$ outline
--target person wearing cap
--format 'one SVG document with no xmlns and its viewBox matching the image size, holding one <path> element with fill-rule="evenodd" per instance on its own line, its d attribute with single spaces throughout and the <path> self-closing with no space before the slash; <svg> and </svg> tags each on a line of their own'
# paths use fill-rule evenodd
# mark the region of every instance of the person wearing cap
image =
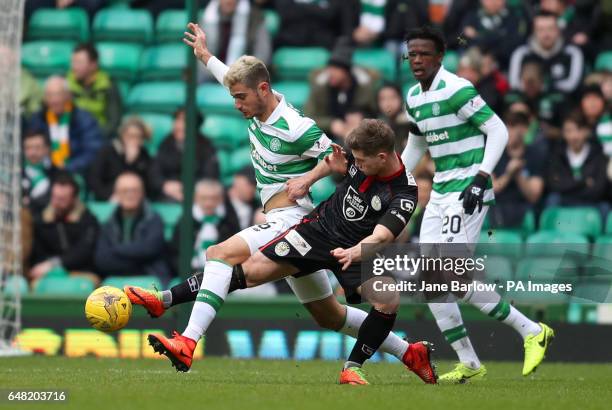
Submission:
<svg viewBox="0 0 612 410">
<path fill-rule="evenodd" d="M 376 71 L 353 65 L 352 61 L 353 49 L 349 38 L 344 37 L 338 40 L 329 59 L 326 67 L 312 72 L 310 76 L 310 93 L 304 108 L 305 115 L 314 119 L 320 128 L 337 140 L 346 134 L 346 113 L 357 111 L 368 113 L 373 113 L 377 111 L 376 96 L 377 86 L 380 76 Z"/>
</svg>

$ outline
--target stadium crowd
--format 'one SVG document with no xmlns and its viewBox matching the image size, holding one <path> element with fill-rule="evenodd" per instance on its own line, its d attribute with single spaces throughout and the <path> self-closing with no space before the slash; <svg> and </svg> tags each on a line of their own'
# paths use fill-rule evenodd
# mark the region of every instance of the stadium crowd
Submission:
<svg viewBox="0 0 612 410">
<path fill-rule="evenodd" d="M 444 67 L 470 80 L 508 127 L 509 143 L 493 174 L 497 205 L 491 208 L 488 225 L 497 228 L 520 227 L 528 214 L 538 216 L 548 206 L 586 206 L 596 208 L 605 222 L 612 203 L 612 13 L 608 1 L 586 0 L 212 0 L 201 2 L 200 20 L 212 51 L 228 64 L 244 54 L 253 54 L 272 66 L 273 83 L 283 74 L 274 70 L 274 53 L 288 47 L 327 49 L 324 65 L 304 75 L 303 111 L 340 145 L 362 118 L 383 118 L 396 133 L 398 153 L 405 147 L 409 129 L 404 109 L 405 93 L 414 82 L 403 56 L 406 51 L 403 37 L 406 30 L 430 23 L 444 31 L 449 49 Z M 101 67 L 97 42 L 82 42 L 72 48 L 69 70 L 44 77 L 33 75 L 29 66 L 22 67 L 21 92 L 23 159 L 23 192 L 24 272 L 32 287 L 44 277 L 73 274 L 88 277 L 96 284 L 111 276 L 141 275 L 156 276 L 164 285 L 178 275 L 178 217 L 167 217 L 183 199 L 181 172 L 185 135 L 185 106 L 176 105 L 168 128 L 155 150 L 149 149 L 157 125 L 129 108 L 119 80 Z M 202 268 L 204 249 L 263 219 L 258 204 L 254 172 L 245 162 L 228 177 L 227 162 L 238 161 L 236 151 L 228 152 L 220 142 L 206 134 L 207 111 L 202 109 L 197 121 L 196 180 L 192 217 L 194 224 L 192 269 Z M 91 21 L 110 6 L 146 10 L 158 21 L 169 8 L 183 9 L 184 1 L 130 0 L 31 0 L 26 3 L 25 42 L 29 37 L 28 28 L 42 8 L 83 8 Z M 418 239 L 419 221 L 428 200 L 434 168 L 431 159 L 425 157 L 415 173 L 419 186 L 419 204 L 409 228 L 413 241 Z M 385 50 L 393 59 L 392 76 L 375 69 L 375 62 L 355 62 L 355 52 L 362 50 Z M 197 78 L 202 85 L 214 81 L 202 69 Z M 245 138 L 240 149 L 249 145 Z M 101 208 L 110 210 L 102 217 Z"/>
</svg>

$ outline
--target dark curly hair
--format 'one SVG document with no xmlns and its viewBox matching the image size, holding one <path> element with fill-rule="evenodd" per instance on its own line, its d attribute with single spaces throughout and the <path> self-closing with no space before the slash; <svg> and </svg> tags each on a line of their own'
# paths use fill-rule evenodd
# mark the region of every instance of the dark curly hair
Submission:
<svg viewBox="0 0 612 410">
<path fill-rule="evenodd" d="M 416 39 L 420 39 L 431 40 L 435 45 L 438 53 L 444 53 L 446 49 L 446 46 L 443 34 L 437 29 L 431 26 L 424 26 L 417 28 L 410 31 L 405 35 L 405 42 L 408 44 L 409 41 Z"/>
</svg>

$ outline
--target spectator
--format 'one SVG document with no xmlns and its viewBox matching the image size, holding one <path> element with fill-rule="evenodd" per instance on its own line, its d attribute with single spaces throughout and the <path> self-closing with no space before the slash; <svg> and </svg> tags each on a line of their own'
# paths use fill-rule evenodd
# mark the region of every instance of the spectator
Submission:
<svg viewBox="0 0 612 410">
<path fill-rule="evenodd" d="M 149 169 L 153 161 L 144 147 L 144 142 L 150 138 L 150 131 L 142 120 L 136 117 L 132 117 L 125 120 L 119 129 L 119 138 L 115 139 L 100 150 L 91 167 L 88 180 L 89 186 L 94 195 L 96 200 L 110 200 L 116 202 L 117 198 L 113 196 L 115 182 L 118 176 L 127 171 L 131 171 L 139 175 L 143 181 L 149 181 Z M 150 195 L 152 188 L 145 183 L 146 190 Z"/>
<path fill-rule="evenodd" d="M 549 77 L 550 91 L 556 91 L 566 94 L 571 94 L 575 92 L 581 83 L 584 69 L 584 59 L 581 50 L 574 45 L 565 43 L 555 15 L 551 13 L 542 11 L 536 15 L 533 22 L 533 35 L 526 44 L 519 47 L 513 52 L 510 63 L 509 76 L 511 88 L 520 89 L 520 77 L 524 64 L 534 61 L 539 63 L 544 67 L 544 71 Z"/>
<path fill-rule="evenodd" d="M 429 15 L 431 23 L 443 29 L 447 43 L 447 49 L 459 49 L 463 42 L 462 30 L 462 24 L 470 11 L 478 9 L 479 5 L 479 0 L 431 0 L 429 3 Z"/>
<path fill-rule="evenodd" d="M 464 18 L 461 29 L 463 36 L 467 41 L 467 46 L 476 46 L 483 52 L 492 53 L 502 69 L 506 69 L 512 52 L 523 43 L 527 35 L 528 29 L 527 23 L 515 9 L 507 7 L 506 0 L 480 0 L 480 7 L 472 9 Z"/>
<path fill-rule="evenodd" d="M 612 114 L 607 106 L 603 93 L 599 85 L 595 84 L 584 88 L 581 99 L 581 109 L 591 130 L 591 134 L 601 145 L 605 153 L 608 157 L 612 157 Z"/>
<path fill-rule="evenodd" d="M 156 157 L 153 162 L 152 179 L 151 183 L 154 190 L 162 200 L 179 202 L 183 201 L 183 189 L 181 179 L 182 159 L 185 140 L 185 109 L 180 109 L 175 112 L 172 131 L 163 141 L 160 146 Z M 206 178 L 219 179 L 219 165 L 216 150 L 208 138 L 201 135 L 196 135 L 196 164 L 195 177 L 199 179 Z M 199 129 L 202 121 L 200 115 L 195 128 Z"/>
<path fill-rule="evenodd" d="M 209 246 L 225 241 L 240 230 L 240 225 L 235 211 L 225 194 L 222 184 L 215 180 L 203 179 L 196 184 L 194 196 L 194 204 L 192 208 L 192 215 L 194 226 L 193 248 L 194 252 L 191 265 L 192 269 L 204 269 L 206 250 Z M 171 253 L 175 271 L 178 272 L 180 241 L 180 222 L 175 229 L 171 245 Z"/>
<path fill-rule="evenodd" d="M 563 134 L 564 144 L 558 144 L 552 154 L 547 175 L 547 186 L 551 192 L 547 201 L 547 206 L 570 206 L 575 205 L 598 206 L 605 198 L 607 186 L 607 179 L 606 175 L 607 159 L 597 145 L 588 142 L 590 131 L 588 124 L 580 112 L 574 112 L 564 119 L 563 126 Z"/>
<path fill-rule="evenodd" d="M 129 5 L 132 8 L 140 8 L 148 10 L 152 15 L 155 20 L 156 20 L 159 14 L 164 11 L 169 9 L 173 9 L 184 10 L 186 5 L 185 0 L 130 0 Z M 199 3 L 204 5 L 204 2 Z"/>
<path fill-rule="evenodd" d="M 234 175 L 233 181 L 228 193 L 232 205 L 236 212 L 239 221 L 240 229 L 244 229 L 252 225 L 254 213 L 258 206 L 258 202 L 256 198 L 256 180 L 253 168 L 249 166 L 244 168 Z"/>
<path fill-rule="evenodd" d="M 540 10 L 549 12 L 555 14 L 558 18 L 558 23 L 560 28 L 563 32 L 567 42 L 572 43 L 587 50 L 587 45 L 592 39 L 594 30 L 597 26 L 597 21 L 601 12 L 601 8 L 597 0 L 580 0 L 573 2 L 566 0 L 540 0 Z"/>
<path fill-rule="evenodd" d="M 29 21 L 29 19 L 35 10 L 39 8 L 52 8 L 63 9 L 69 7 L 78 7 L 84 9 L 87 13 L 90 19 L 92 19 L 95 13 L 107 4 L 107 0 L 27 0 L 25 3 L 25 12 L 26 20 Z"/>
<path fill-rule="evenodd" d="M 429 23 L 428 8 L 428 0 L 388 0 L 385 15 L 385 29 L 383 35 L 385 42 L 385 48 L 392 52 L 397 58 L 407 51 L 404 37 L 406 33 L 415 28 L 420 27 Z"/>
<path fill-rule="evenodd" d="M 121 98 L 118 89 L 108 73 L 99 69 L 98 62 L 98 52 L 92 44 L 81 44 L 74 49 L 71 61 L 71 69 L 67 75 L 68 84 L 76 105 L 80 108 L 88 112 L 95 117 L 102 132 L 108 139 L 112 136 L 118 127 L 122 113 Z"/>
<path fill-rule="evenodd" d="M 98 228 L 98 224 L 94 216 L 90 213 L 79 199 L 79 188 L 73 177 L 67 171 L 59 171 L 53 180 L 49 205 L 40 213 L 34 216 L 34 229 L 32 255 L 32 267 L 29 273 L 30 280 L 36 282 L 55 269 L 63 269 L 73 274 L 78 274 L 88 276 L 97 283 L 99 279 L 93 273 L 93 256 Z"/>
<path fill-rule="evenodd" d="M 31 209 L 35 213 L 39 212 L 47 206 L 50 197 L 51 183 L 58 170 L 51 162 L 50 155 L 50 147 L 48 139 L 42 132 L 34 130 L 26 133 L 23 138 L 23 146 L 24 160 L 22 168 L 22 188 L 23 204 Z"/>
<path fill-rule="evenodd" d="M 265 25 L 263 12 L 256 6 L 252 6 L 248 0 L 211 0 L 204 11 L 201 24 L 206 34 L 207 43 L 211 52 L 226 64 L 230 65 L 244 54 L 253 55 L 261 60 L 267 65 L 270 61 L 272 51 L 270 36 Z M 212 79 L 210 73 L 204 67 L 200 67 L 199 74 L 200 82 Z"/>
<path fill-rule="evenodd" d="M 345 119 L 347 112 L 358 110 L 367 113 L 376 113 L 376 86 L 380 75 L 375 71 L 352 65 L 352 55 L 353 51 L 348 38 L 344 38 L 339 41 L 331 55 L 326 68 L 313 71 L 310 77 L 310 94 L 304 108 L 305 114 L 313 119 L 327 134 L 339 139 L 346 134 L 347 125 Z"/>
<path fill-rule="evenodd" d="M 354 27 L 355 13 L 359 6 L 358 0 L 328 0 L 324 1 L 312 0 L 276 0 L 275 5 L 281 19 L 280 29 L 275 39 L 275 47 L 288 46 L 304 47 L 311 46 L 324 47 L 330 49 L 334 46 L 336 39 L 342 36 L 350 37 Z"/>
<path fill-rule="evenodd" d="M 497 113 L 501 112 L 503 108 L 503 100 L 504 96 L 508 90 L 508 85 L 505 79 L 497 69 L 492 55 L 483 55 L 477 47 L 472 47 L 464 53 L 459 62 L 457 73 L 458 76 L 468 79 L 475 86 L 478 92 L 491 108 Z"/>
<path fill-rule="evenodd" d="M 359 11 L 357 27 L 353 31 L 352 38 L 356 45 L 364 47 L 368 47 L 379 41 L 386 27 L 386 22 L 385 17 L 388 0 L 360 0 L 360 11 Z"/>
<path fill-rule="evenodd" d="M 395 134 L 396 139 L 395 148 L 398 153 L 403 152 L 408 136 L 408 119 L 405 111 L 403 105 L 402 90 L 396 85 L 391 83 L 387 83 L 380 88 L 377 95 L 378 113 L 378 117 L 387 123 L 391 127 Z"/>
<path fill-rule="evenodd" d="M 561 138 L 561 123 L 564 109 L 566 105 L 564 96 L 560 93 L 556 92 L 546 92 L 543 74 L 543 67 L 538 63 L 533 61 L 523 64 L 520 80 L 520 91 L 514 91 L 508 94 L 505 99 L 507 104 L 512 104 L 516 102 L 523 102 L 528 106 L 530 111 L 536 114 L 541 128 L 545 137 L 552 140 Z"/>
<path fill-rule="evenodd" d="M 83 173 L 94 158 L 102 142 L 102 137 L 96 120 L 89 113 L 74 106 L 66 80 L 58 76 L 52 76 L 47 79 L 45 86 L 44 106 L 42 110 L 35 114 L 30 122 L 30 129 L 43 130 L 51 139 L 51 160 L 54 165 L 72 172 Z"/>
<path fill-rule="evenodd" d="M 509 139 L 507 146 L 493 172 L 493 186 L 497 205 L 491 208 L 490 218 L 492 227 L 513 227 L 520 226 L 527 211 L 532 209 L 539 201 L 544 190 L 545 152 L 537 145 L 525 145 L 524 139 L 529 129 L 529 119 L 527 115 L 520 113 L 509 112 L 505 119 L 508 130 Z"/>
<path fill-rule="evenodd" d="M 118 204 L 117 208 L 109 220 L 101 228 L 98 238 L 95 255 L 95 265 L 97 270 L 102 276 L 121 275 L 143 275 L 156 276 L 162 283 L 166 283 L 170 278 L 170 271 L 165 259 L 164 227 L 160 216 L 154 212 L 145 200 L 144 183 L 139 175 L 131 171 L 127 171 L 119 175 L 115 184 L 113 195 L 117 200 Z"/>
<path fill-rule="evenodd" d="M 21 67 L 20 86 L 20 91 L 19 102 L 21 113 L 25 122 L 29 121 L 33 114 L 40 110 L 43 98 L 43 92 L 37 81 L 25 67 Z"/>
<path fill-rule="evenodd" d="M 518 100 L 508 105 L 507 112 L 517 113 L 521 113 L 525 115 L 529 118 L 529 128 L 524 138 L 526 145 L 530 145 L 536 141 L 541 144 L 545 147 L 548 147 L 548 142 L 543 134 L 538 117 L 525 102 Z"/>
</svg>

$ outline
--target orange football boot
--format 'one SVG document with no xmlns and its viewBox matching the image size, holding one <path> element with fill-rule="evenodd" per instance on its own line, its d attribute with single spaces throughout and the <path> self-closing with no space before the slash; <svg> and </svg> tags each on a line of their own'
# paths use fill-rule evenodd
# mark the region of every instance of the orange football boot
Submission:
<svg viewBox="0 0 612 410">
<path fill-rule="evenodd" d="M 431 361 L 431 351 L 433 351 L 433 344 L 426 341 L 421 341 L 423 342 L 411 343 L 403 357 L 402 360 L 406 367 L 413 372 L 427 384 L 437 384 L 437 375 L 435 366 Z"/>
<path fill-rule="evenodd" d="M 189 371 L 193 359 L 193 355 L 197 342 L 174 331 L 172 338 L 167 338 L 163 336 L 150 334 L 148 336 L 149 343 L 157 353 L 166 355 L 171 360 L 172 364 L 178 371 L 185 372 Z"/>
<path fill-rule="evenodd" d="M 339 380 L 339 384 L 360 385 L 370 385 L 365 376 L 362 369 L 358 367 L 349 367 L 342 370 Z"/>
<path fill-rule="evenodd" d="M 128 286 L 124 286 L 124 291 L 128 297 L 132 304 L 140 305 L 144 307 L 152 318 L 156 318 L 162 316 L 166 310 L 161 299 L 161 292 L 154 289 L 146 289 L 139 287 L 126 285 Z"/>
</svg>

